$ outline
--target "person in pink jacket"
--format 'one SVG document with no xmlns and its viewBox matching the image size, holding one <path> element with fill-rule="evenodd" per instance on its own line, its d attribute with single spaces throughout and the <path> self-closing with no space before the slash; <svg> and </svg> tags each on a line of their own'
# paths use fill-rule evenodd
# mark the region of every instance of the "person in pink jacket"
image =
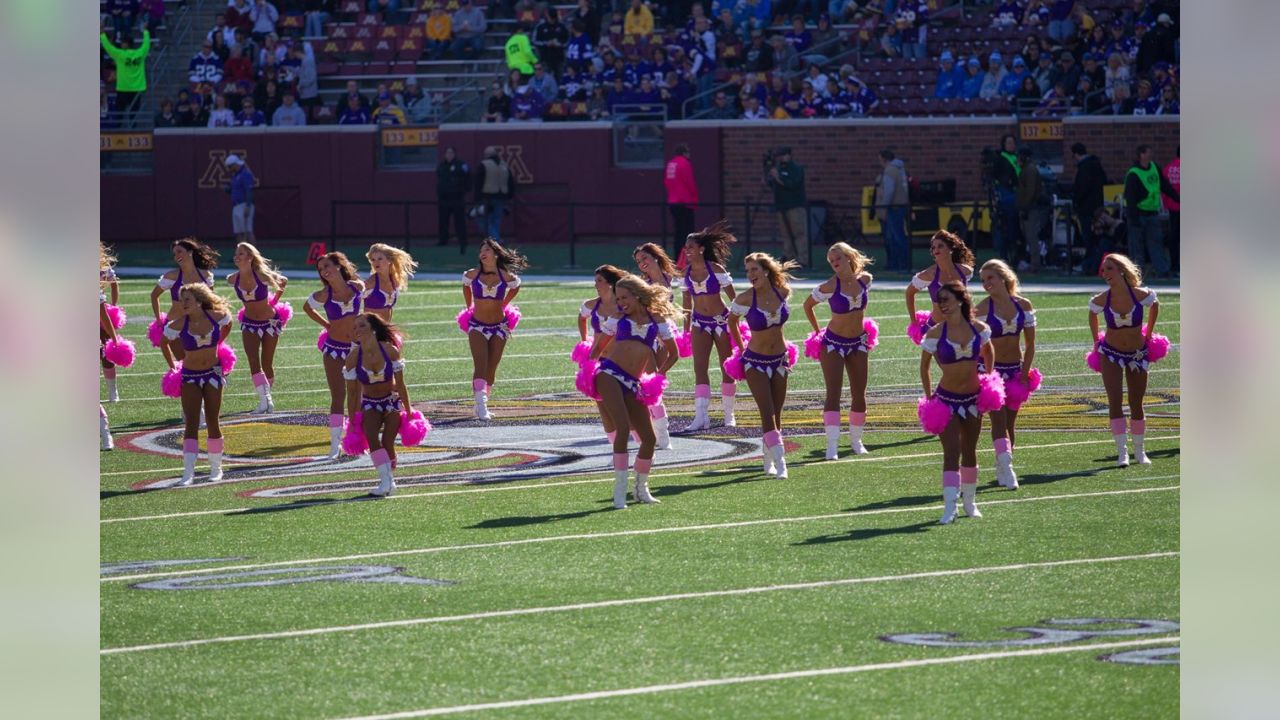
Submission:
<svg viewBox="0 0 1280 720">
<path fill-rule="evenodd" d="M 690 159 L 690 150 L 686 143 L 676 144 L 674 155 L 665 166 L 664 180 L 667 196 L 667 203 L 674 223 L 675 247 L 683 248 L 688 235 L 694 231 L 694 211 L 699 201 L 698 192 Z"/>
<path fill-rule="evenodd" d="M 1180 235 L 1179 231 L 1180 211 L 1180 202 L 1167 195 L 1162 194 L 1162 201 L 1165 208 L 1169 213 L 1169 229 L 1166 235 L 1166 245 L 1170 255 L 1172 272 L 1176 275 L 1180 274 Z M 1162 170 L 1166 180 L 1179 193 L 1181 192 L 1180 183 L 1180 146 L 1174 158 Z"/>
</svg>

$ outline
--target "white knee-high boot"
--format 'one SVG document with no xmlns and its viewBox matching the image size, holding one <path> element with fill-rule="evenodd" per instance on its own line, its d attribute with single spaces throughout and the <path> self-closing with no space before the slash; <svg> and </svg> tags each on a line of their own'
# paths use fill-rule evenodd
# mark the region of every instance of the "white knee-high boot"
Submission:
<svg viewBox="0 0 1280 720">
<path fill-rule="evenodd" d="M 648 480 L 652 465 L 652 458 L 645 459 L 637 458 L 634 465 L 635 477 L 635 497 L 637 501 L 648 504 L 656 504 L 662 502 L 651 495 L 648 486 Z"/>
<path fill-rule="evenodd" d="M 838 445 L 841 433 L 840 422 L 840 413 L 837 411 L 823 411 L 823 422 L 826 438 L 826 453 L 825 458 L 828 460 L 834 460 L 838 458 Z"/>
<path fill-rule="evenodd" d="M 487 421 L 493 418 L 487 406 L 488 392 L 488 383 L 483 379 L 473 379 L 473 393 L 475 404 L 475 418 Z"/>
<path fill-rule="evenodd" d="M 849 432 L 852 451 L 855 455 L 868 454 L 869 451 L 866 449 L 862 441 L 866 418 L 866 412 L 860 412 L 850 411 L 849 416 Z"/>
<path fill-rule="evenodd" d="M 208 454 L 210 465 L 210 469 L 209 482 L 218 482 L 223 479 L 222 466 L 224 443 L 223 438 L 208 438 L 207 443 Z"/>
<path fill-rule="evenodd" d="M 181 479 L 178 484 L 184 486 L 191 485 L 194 479 L 195 467 L 199 451 L 198 444 L 198 440 L 194 438 L 186 438 L 183 443 L 183 459 L 184 467 Z"/>
<path fill-rule="evenodd" d="M 1147 465 L 1152 464 L 1145 451 L 1145 419 L 1130 420 L 1130 437 L 1133 443 L 1133 452 L 1135 461 L 1140 464 Z"/>
<path fill-rule="evenodd" d="M 736 423 L 734 407 L 736 395 L 736 383 L 721 383 L 721 397 L 724 422 L 724 427 L 735 427 Z"/>
<path fill-rule="evenodd" d="M 337 460 L 341 455 L 341 439 L 343 431 L 343 426 L 344 416 L 341 414 L 329 414 L 329 421 L 330 447 L 327 459 L 332 460 Z"/>
<path fill-rule="evenodd" d="M 108 417 L 104 408 L 100 404 L 100 446 L 101 450 L 112 450 L 114 446 L 113 438 L 110 432 Z"/>
<path fill-rule="evenodd" d="M 615 479 L 613 493 L 613 504 L 615 509 L 623 509 L 627 507 L 626 501 L 628 480 L 628 453 L 614 453 L 612 457 Z"/>
<path fill-rule="evenodd" d="M 710 425 L 709 419 L 710 393 L 710 386 L 705 384 L 698 384 L 695 388 L 695 396 L 694 401 L 695 415 L 693 420 L 686 429 L 688 431 L 707 430 Z"/>
<path fill-rule="evenodd" d="M 657 449 L 668 450 L 672 449 L 671 439 L 669 432 L 669 421 L 664 403 L 660 402 L 658 404 L 650 407 L 649 410 L 656 436 L 656 445 Z"/>
</svg>

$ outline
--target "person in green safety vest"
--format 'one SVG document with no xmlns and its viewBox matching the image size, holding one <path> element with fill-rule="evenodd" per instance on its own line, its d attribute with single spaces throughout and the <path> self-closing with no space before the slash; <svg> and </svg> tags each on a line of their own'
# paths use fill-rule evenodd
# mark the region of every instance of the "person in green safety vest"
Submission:
<svg viewBox="0 0 1280 720">
<path fill-rule="evenodd" d="M 1001 140 L 1001 151 L 995 162 L 992 174 L 994 188 L 996 221 L 993 234 L 994 248 L 1001 259 L 1010 264 L 1014 264 L 1020 243 L 1021 234 L 1016 195 L 1021 168 L 1018 156 L 1016 138 L 1011 134 L 1005 134 Z"/>
<path fill-rule="evenodd" d="M 1170 261 L 1164 246 L 1161 219 L 1159 214 L 1162 193 L 1175 201 L 1179 200 L 1178 192 L 1162 174 L 1158 165 L 1152 161 L 1150 147 L 1144 144 L 1137 147 L 1135 164 L 1128 169 L 1125 178 L 1124 192 L 1129 256 L 1140 268 L 1147 262 L 1151 265 L 1157 277 L 1169 277 L 1171 272 Z"/>
<path fill-rule="evenodd" d="M 147 88 L 145 61 L 151 46 L 150 31 L 143 29 L 141 46 L 134 48 L 131 35 L 123 35 L 119 47 L 113 44 L 106 33 L 100 33 L 100 41 L 104 50 L 115 64 L 116 70 L 116 110 L 126 114 L 126 120 L 134 110 L 139 97 Z"/>
<path fill-rule="evenodd" d="M 508 70 L 519 70 L 522 76 L 522 83 L 534 74 L 533 64 L 539 60 L 533 49 L 528 34 L 528 28 L 522 24 L 517 26 L 515 33 L 506 42 L 504 48 Z"/>
</svg>

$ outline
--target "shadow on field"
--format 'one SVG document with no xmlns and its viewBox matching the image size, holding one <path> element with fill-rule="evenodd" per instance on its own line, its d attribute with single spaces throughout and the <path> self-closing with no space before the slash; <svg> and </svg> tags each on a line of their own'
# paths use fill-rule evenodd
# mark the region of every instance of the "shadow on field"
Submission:
<svg viewBox="0 0 1280 720">
<path fill-rule="evenodd" d="M 738 468 L 731 472 L 702 473 L 697 477 L 712 477 L 721 475 L 732 474 L 734 477 L 716 482 L 691 484 L 671 484 L 651 487 L 653 495 L 660 497 L 674 496 L 693 491 L 713 489 L 742 483 L 759 481 L 763 476 L 763 471 L 758 469 L 754 471 Z"/>
<path fill-rule="evenodd" d="M 584 518 L 595 514 L 614 511 L 611 504 L 607 507 L 591 510 L 536 516 L 514 516 L 484 520 L 466 527 L 466 529 L 486 529 L 518 527 Z"/>
<path fill-rule="evenodd" d="M 352 497 L 299 501 L 267 506 L 262 506 L 242 509 L 225 513 L 224 516 L 254 515 L 305 509 L 316 507 L 333 505 L 354 502 L 372 501 L 382 499 L 367 495 L 360 495 Z"/>
<path fill-rule="evenodd" d="M 845 509 L 841 512 L 855 512 L 859 511 L 918 506 L 938 503 L 941 499 L 941 491 L 937 493 L 923 496 L 904 496 L 891 499 L 873 502 Z"/>
<path fill-rule="evenodd" d="M 797 546 L 826 544 L 838 542 L 864 540 L 872 539 L 885 536 L 915 534 L 920 533 L 937 524 L 936 521 L 926 521 L 898 527 L 882 528 L 865 528 L 850 530 L 843 533 L 816 536 L 793 544 Z"/>
</svg>

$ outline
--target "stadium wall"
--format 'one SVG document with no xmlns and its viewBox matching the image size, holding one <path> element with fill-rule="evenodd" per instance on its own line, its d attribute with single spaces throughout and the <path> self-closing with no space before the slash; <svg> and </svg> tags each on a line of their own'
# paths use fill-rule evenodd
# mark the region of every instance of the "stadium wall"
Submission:
<svg viewBox="0 0 1280 720">
<path fill-rule="evenodd" d="M 103 175 L 101 179 L 101 233 L 108 241 L 163 240 L 193 234 L 212 239 L 230 237 L 230 202 L 222 187 L 229 178 L 222 162 L 230 151 L 243 155 L 257 177 L 257 234 L 265 239 L 329 238 L 331 201 L 434 201 L 435 171 L 378 168 L 376 127 L 326 127 L 291 129 L 253 128 L 218 131 L 199 129 L 158 129 L 153 142 L 153 172 L 149 175 Z M 912 175 L 921 180 L 956 178 L 958 199 L 972 199 L 980 195 L 979 156 L 984 147 L 997 145 L 1001 134 L 1017 131 L 1010 118 L 925 120 L 672 122 L 665 131 L 666 157 L 680 141 L 690 144 L 703 206 L 696 221 L 710 223 L 720 215 L 718 203 L 759 202 L 764 209 L 772 197 L 761 185 L 761 161 L 766 149 L 788 144 L 807 171 L 809 199 L 852 205 L 861 202 L 861 188 L 872 183 L 879 171 L 878 152 L 888 146 L 904 159 Z M 578 204 L 571 226 L 577 236 L 657 236 L 664 226 L 662 169 L 631 169 L 614 167 L 609 125 L 561 124 L 523 125 L 462 124 L 442 126 L 438 135 L 439 148 L 451 146 L 473 166 L 487 145 L 498 146 L 519 180 L 518 199 L 543 206 L 520 205 L 508 229 L 524 242 L 564 240 L 569 234 L 569 199 Z M 1177 118 L 1069 118 L 1062 124 L 1061 152 L 1079 140 L 1100 157 L 1113 182 L 1121 179 L 1139 143 L 1151 144 L 1160 163 L 1174 156 L 1180 140 Z M 401 206 L 343 206 L 337 214 L 338 236 L 403 238 L 407 216 Z M 410 208 L 407 227 L 415 238 L 436 233 L 436 208 L 424 204 Z M 774 234 L 773 213 L 756 212 L 752 219 L 757 237 Z M 740 229 L 745 220 L 740 210 L 726 211 Z M 1070 181 L 1075 169 L 1068 159 L 1062 178 Z"/>
</svg>

